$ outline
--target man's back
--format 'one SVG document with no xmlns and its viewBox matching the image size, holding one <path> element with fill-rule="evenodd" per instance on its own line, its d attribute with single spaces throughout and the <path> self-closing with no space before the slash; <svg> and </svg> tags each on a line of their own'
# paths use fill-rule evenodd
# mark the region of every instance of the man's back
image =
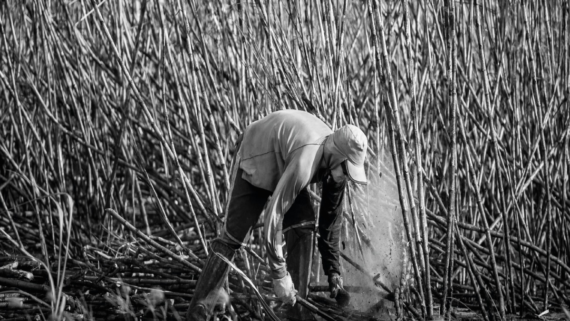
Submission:
<svg viewBox="0 0 570 321">
<path fill-rule="evenodd" d="M 326 124 L 313 115 L 306 112 L 294 110 L 283 110 L 271 114 L 260 120 L 253 123 L 246 128 L 240 151 L 240 166 L 244 172 L 243 178 L 253 185 L 270 191 L 274 190 L 287 165 L 305 149 L 312 146 L 311 151 L 315 151 L 317 157 L 315 145 L 321 145 L 326 136 L 330 135 L 332 131 Z"/>
</svg>

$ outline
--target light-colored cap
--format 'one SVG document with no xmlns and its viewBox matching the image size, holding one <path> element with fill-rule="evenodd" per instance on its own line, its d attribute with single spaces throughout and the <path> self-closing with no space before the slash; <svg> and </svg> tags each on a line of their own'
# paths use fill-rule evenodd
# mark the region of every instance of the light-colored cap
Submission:
<svg viewBox="0 0 570 321">
<path fill-rule="evenodd" d="M 354 182 L 360 184 L 367 184 L 367 179 L 364 166 L 367 150 L 367 139 L 365 134 L 357 127 L 353 125 L 345 125 L 337 130 L 332 134 L 333 142 L 336 148 L 337 152 L 346 158 L 346 168 L 348 177 Z"/>
</svg>

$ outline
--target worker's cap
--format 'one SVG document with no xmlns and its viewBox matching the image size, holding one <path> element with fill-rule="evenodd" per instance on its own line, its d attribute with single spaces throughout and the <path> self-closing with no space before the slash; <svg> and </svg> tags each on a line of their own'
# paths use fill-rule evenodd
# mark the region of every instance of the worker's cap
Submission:
<svg viewBox="0 0 570 321">
<path fill-rule="evenodd" d="M 364 133 L 357 127 L 353 125 L 345 125 L 337 130 L 332 134 L 333 142 L 336 148 L 337 152 L 346 158 L 346 175 L 354 182 L 360 184 L 367 184 L 367 180 L 364 165 L 367 149 L 367 139 Z"/>
</svg>

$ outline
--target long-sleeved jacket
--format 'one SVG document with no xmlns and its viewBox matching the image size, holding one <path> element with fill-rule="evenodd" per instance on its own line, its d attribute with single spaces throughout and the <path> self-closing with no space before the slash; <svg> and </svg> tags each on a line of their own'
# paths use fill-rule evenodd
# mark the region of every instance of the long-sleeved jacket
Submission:
<svg viewBox="0 0 570 321">
<path fill-rule="evenodd" d="M 271 114 L 260 120 L 253 123 L 246 128 L 239 153 L 239 165 L 243 172 L 242 178 L 255 186 L 272 192 L 272 196 L 265 212 L 264 234 L 266 241 L 269 263 L 274 275 L 279 275 L 285 273 L 285 262 L 282 251 L 282 224 L 284 215 L 292 204 L 300 191 L 317 178 L 323 156 L 325 138 L 333 132 L 326 124 L 316 117 L 306 112 L 293 110 L 283 110 Z"/>
</svg>

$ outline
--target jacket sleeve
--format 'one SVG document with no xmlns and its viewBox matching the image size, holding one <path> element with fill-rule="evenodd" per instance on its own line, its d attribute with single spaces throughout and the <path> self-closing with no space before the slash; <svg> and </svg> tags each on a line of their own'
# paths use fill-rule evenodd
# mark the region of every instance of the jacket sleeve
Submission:
<svg viewBox="0 0 570 321">
<path fill-rule="evenodd" d="M 343 218 L 343 202 L 345 190 L 347 182 L 346 178 L 340 182 L 335 182 L 329 174 L 323 182 L 322 198 L 319 216 L 319 231 L 318 248 L 322 258 L 323 269 L 326 275 L 333 272 L 340 273 L 339 254 L 340 229 Z"/>
<path fill-rule="evenodd" d="M 284 215 L 291 206 L 302 189 L 308 185 L 314 172 L 311 162 L 303 162 L 302 157 L 288 165 L 280 179 L 268 205 L 265 214 L 264 236 L 266 241 L 266 246 L 269 264 L 272 278 L 277 279 L 284 277 L 287 273 L 285 260 L 283 254 L 283 243 L 282 226 Z"/>
</svg>

